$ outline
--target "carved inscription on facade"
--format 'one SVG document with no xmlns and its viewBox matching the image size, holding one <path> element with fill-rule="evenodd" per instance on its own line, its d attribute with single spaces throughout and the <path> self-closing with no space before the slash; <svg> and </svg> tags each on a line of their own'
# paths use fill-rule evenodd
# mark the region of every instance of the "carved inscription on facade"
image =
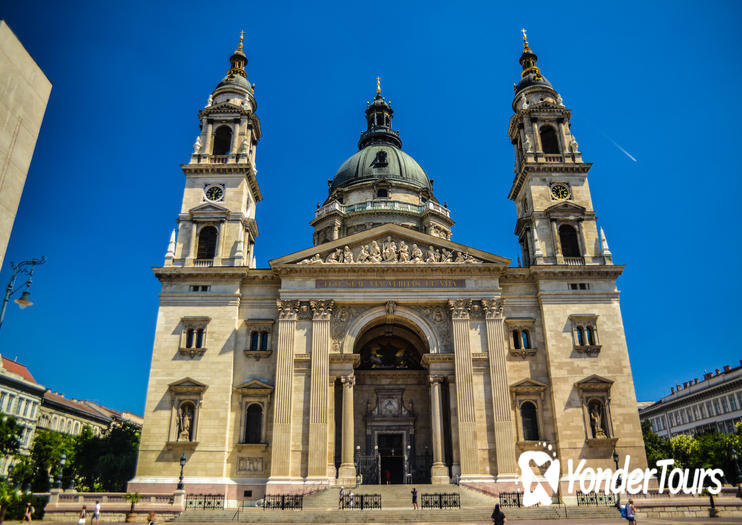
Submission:
<svg viewBox="0 0 742 525">
<path fill-rule="evenodd" d="M 434 288 L 465 288 L 466 284 L 465 279 L 317 279 L 315 282 L 315 288 L 321 289 L 325 288 L 342 289 L 352 288 L 357 289 L 376 289 L 380 288 L 387 289 L 411 289 Z"/>
</svg>

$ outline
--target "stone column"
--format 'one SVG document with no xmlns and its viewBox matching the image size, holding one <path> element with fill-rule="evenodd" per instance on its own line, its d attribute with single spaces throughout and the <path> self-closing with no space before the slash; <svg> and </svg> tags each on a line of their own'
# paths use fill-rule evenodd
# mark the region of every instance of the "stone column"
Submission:
<svg viewBox="0 0 742 525">
<path fill-rule="evenodd" d="M 294 337 L 299 306 L 299 301 L 295 300 L 289 301 L 278 300 L 278 341 L 276 347 L 276 379 L 274 401 L 273 441 L 271 448 L 271 470 L 269 482 L 279 482 L 280 478 L 287 478 L 290 474 L 291 452 L 291 424 L 292 402 L 294 347 Z"/>
<path fill-rule="evenodd" d="M 310 400 L 309 443 L 309 460 L 307 477 L 327 480 L 328 414 L 329 349 L 330 343 L 330 319 L 334 301 L 309 301 L 313 312 L 311 358 Z"/>
<path fill-rule="evenodd" d="M 430 387 L 432 444 L 433 452 L 433 464 L 431 470 L 431 480 L 433 484 L 445 484 L 449 483 L 448 470 L 444 462 L 443 439 L 443 432 L 441 406 L 441 384 L 444 379 L 442 376 L 429 376 Z"/>
<path fill-rule="evenodd" d="M 551 219 L 550 223 L 552 232 L 552 244 L 554 255 L 557 259 L 557 264 L 563 264 L 563 256 L 561 248 L 561 244 L 558 232 L 556 220 Z"/>
<path fill-rule="evenodd" d="M 460 455 L 462 476 L 475 476 L 479 473 L 477 435 L 476 429 L 472 358 L 469 340 L 469 324 L 471 304 L 471 299 L 448 300 L 452 318 L 456 383 Z"/>
<path fill-rule="evenodd" d="M 354 461 L 354 420 L 353 391 L 355 383 L 355 377 L 352 375 L 341 377 L 343 389 L 342 402 L 342 434 L 341 463 L 338 476 L 338 482 L 347 485 L 354 485 L 356 481 L 356 471 Z"/>
<path fill-rule="evenodd" d="M 515 438 L 513 434 L 506 358 L 507 350 L 504 328 L 504 305 L 502 300 L 490 299 L 482 299 L 482 305 L 485 312 L 491 388 L 498 479 L 504 476 L 515 476 L 518 472 L 515 454 Z"/>
<path fill-rule="evenodd" d="M 452 458 L 451 475 L 456 476 L 461 474 L 459 442 L 457 401 L 456 391 L 455 376 L 448 376 L 449 398 L 450 409 Z"/>
<path fill-rule="evenodd" d="M 201 152 L 211 155 L 213 150 L 213 122 L 211 119 L 207 119 L 206 142 L 202 148 Z"/>
<path fill-rule="evenodd" d="M 328 401 L 327 449 L 327 477 L 333 480 L 335 479 L 337 474 L 335 464 L 335 436 L 336 432 L 335 411 L 335 388 L 336 376 L 329 376 L 327 399 Z"/>
</svg>

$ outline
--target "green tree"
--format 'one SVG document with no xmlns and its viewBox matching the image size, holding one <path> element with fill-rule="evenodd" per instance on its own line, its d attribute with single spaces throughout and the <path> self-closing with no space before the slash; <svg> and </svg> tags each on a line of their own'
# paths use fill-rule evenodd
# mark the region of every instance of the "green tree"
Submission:
<svg viewBox="0 0 742 525">
<path fill-rule="evenodd" d="M 64 484 L 74 475 L 75 453 L 75 447 L 76 437 L 45 429 L 37 429 L 31 453 L 31 457 L 33 464 L 33 471 L 32 490 L 36 492 L 46 492 L 51 488 L 50 480 L 57 472 L 62 454 L 66 454 L 66 464 L 62 475 Z"/>
<path fill-rule="evenodd" d="M 21 443 L 21 436 L 23 428 L 17 421 L 15 417 L 0 414 L 0 454 L 5 457 L 17 454 L 20 449 Z"/>
<path fill-rule="evenodd" d="M 650 420 L 644 420 L 641 424 L 648 464 L 651 468 L 655 467 L 657 461 L 671 457 L 671 447 L 668 439 L 660 437 L 652 430 Z"/>
<path fill-rule="evenodd" d="M 117 491 L 125 491 L 127 483 L 135 474 L 137 455 L 140 437 L 138 428 L 128 423 L 123 423 L 111 427 L 102 437 L 96 437 L 89 428 L 84 428 L 78 440 L 76 447 L 76 471 L 82 484 L 91 490 Z"/>
<path fill-rule="evenodd" d="M 16 487 L 24 491 L 29 491 L 34 475 L 34 466 L 31 457 L 27 456 L 16 456 L 16 460 L 8 472 L 9 481 Z"/>
<path fill-rule="evenodd" d="M 3 479 L 0 479 L 0 523 L 2 523 L 4 519 L 9 506 L 16 502 L 19 496 L 7 480 Z"/>
</svg>

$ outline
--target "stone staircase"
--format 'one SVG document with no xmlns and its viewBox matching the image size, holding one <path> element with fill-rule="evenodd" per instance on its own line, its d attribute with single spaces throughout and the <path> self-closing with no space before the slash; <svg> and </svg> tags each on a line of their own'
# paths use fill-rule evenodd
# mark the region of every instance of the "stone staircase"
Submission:
<svg viewBox="0 0 742 525">
<path fill-rule="evenodd" d="M 177 522 L 223 522 L 276 523 L 447 523 L 491 523 L 490 516 L 497 499 L 473 490 L 453 485 L 414 485 L 418 491 L 418 504 L 422 495 L 428 493 L 460 493 L 462 509 L 412 509 L 410 492 L 413 485 L 366 485 L 353 490 L 354 494 L 382 494 L 382 510 L 338 509 L 338 489 L 329 489 L 304 496 L 303 510 L 264 510 L 260 508 L 213 510 L 188 510 L 180 515 Z M 568 507 L 555 505 L 546 507 L 518 508 L 504 508 L 508 521 L 527 520 L 557 520 L 561 519 L 578 520 L 615 519 L 621 517 L 615 507 Z"/>
</svg>

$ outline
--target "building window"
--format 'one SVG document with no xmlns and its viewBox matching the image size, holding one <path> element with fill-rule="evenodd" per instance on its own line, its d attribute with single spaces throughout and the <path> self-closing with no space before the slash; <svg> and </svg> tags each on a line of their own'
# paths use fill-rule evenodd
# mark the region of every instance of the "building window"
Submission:
<svg viewBox="0 0 742 525">
<path fill-rule="evenodd" d="M 250 339 L 250 345 L 249 349 L 253 351 L 257 351 L 258 350 L 259 342 L 259 332 L 255 331 L 254 330 L 251 334 Z"/>
<path fill-rule="evenodd" d="M 569 289 L 572 290 L 588 290 L 591 288 L 590 287 L 589 283 L 569 283 Z"/>
<path fill-rule="evenodd" d="M 79 422 L 75 422 L 74 428 L 74 432 L 75 434 L 79 434 L 80 430 L 80 424 Z"/>
<path fill-rule="evenodd" d="M 507 318 L 505 321 L 507 329 L 510 333 L 510 354 L 525 359 L 527 356 L 534 355 L 536 351 L 533 339 L 533 331 L 535 324 L 535 318 Z"/>
<path fill-rule="evenodd" d="M 181 320 L 182 329 L 179 348 L 179 352 L 183 354 L 187 354 L 193 357 L 197 354 L 202 354 L 207 350 L 206 337 L 206 331 L 210 318 L 206 317 L 186 317 Z"/>
<path fill-rule="evenodd" d="M 521 415 L 524 441 L 536 441 L 540 439 L 539 434 L 538 421 L 536 407 L 532 402 L 526 401 L 521 406 Z"/>
<path fill-rule="evenodd" d="M 218 235 L 217 229 L 213 226 L 203 226 L 200 231 L 198 238 L 197 259 L 202 260 L 206 259 L 206 260 L 214 258 L 216 253 L 217 235 Z"/>
<path fill-rule="evenodd" d="M 7 393 L 3 391 L 4 392 L 0 392 L 0 410 L 4 410 L 4 404 L 6 400 Z"/>
<path fill-rule="evenodd" d="M 377 198 L 388 198 L 388 190 L 386 189 L 378 189 L 377 192 Z"/>
<path fill-rule="evenodd" d="M 574 351 L 592 356 L 596 356 L 600 352 L 601 346 L 599 341 L 597 324 L 598 316 L 590 314 L 576 314 L 570 316 L 572 327 Z"/>
<path fill-rule="evenodd" d="M 567 224 L 562 224 L 558 230 L 562 254 L 564 257 L 573 258 L 577 258 L 582 257 L 579 246 L 578 238 L 576 229 L 572 226 Z"/>
<path fill-rule="evenodd" d="M 247 356 L 257 359 L 264 357 L 268 357 L 272 352 L 273 320 L 269 319 L 253 319 L 245 321 L 248 334 L 244 352 Z"/>
<path fill-rule="evenodd" d="M 230 151 L 232 143 L 232 129 L 226 125 L 222 125 L 217 128 L 214 136 L 213 155 L 228 155 Z"/>
<path fill-rule="evenodd" d="M 254 403 L 248 406 L 246 414 L 245 443 L 260 443 L 262 440 L 262 432 L 263 410 L 261 405 Z"/>
<path fill-rule="evenodd" d="M 560 149 L 556 131 L 552 126 L 545 125 L 540 128 L 539 132 L 543 154 L 560 154 Z"/>
<path fill-rule="evenodd" d="M 190 291 L 193 292 L 208 292 L 210 288 L 210 286 L 206 285 L 191 285 L 190 287 Z"/>
<path fill-rule="evenodd" d="M 737 409 L 736 399 L 735 399 L 734 395 L 729 395 L 728 398 L 729 403 L 732 411 L 736 411 Z"/>
</svg>

